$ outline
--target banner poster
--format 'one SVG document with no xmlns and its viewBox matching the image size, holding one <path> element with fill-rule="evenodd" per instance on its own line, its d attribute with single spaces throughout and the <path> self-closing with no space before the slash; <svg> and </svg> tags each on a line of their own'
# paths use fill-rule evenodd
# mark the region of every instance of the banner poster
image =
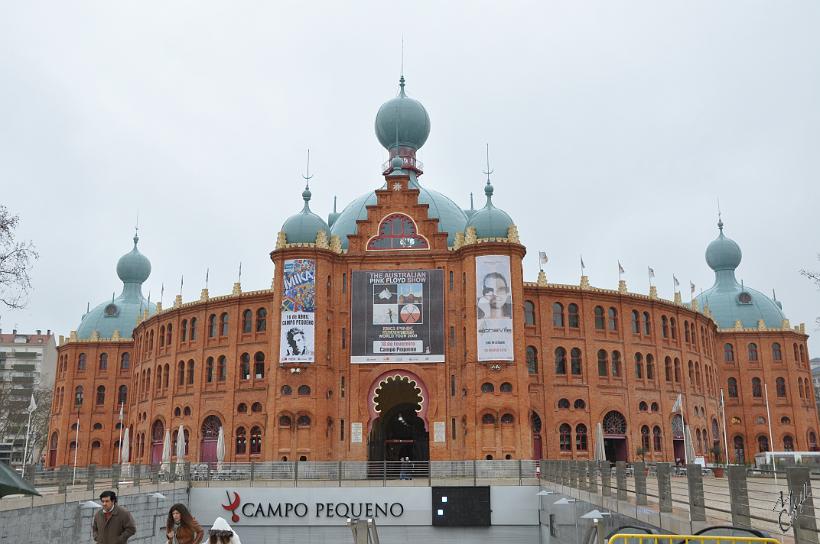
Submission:
<svg viewBox="0 0 820 544">
<path fill-rule="evenodd" d="M 444 362 L 444 315 L 443 270 L 386 270 L 382 271 L 353 271 L 352 276 L 351 340 L 351 363 L 418 362 Z"/>
<path fill-rule="evenodd" d="M 281 309 L 280 348 L 280 363 L 314 363 L 315 297 L 315 261 L 308 259 L 291 259 L 284 262 L 283 273 L 283 295 Z"/>
<path fill-rule="evenodd" d="M 490 255 L 476 257 L 477 340 L 478 361 L 514 361 L 514 348 L 512 310 L 512 300 L 509 256 Z"/>
</svg>

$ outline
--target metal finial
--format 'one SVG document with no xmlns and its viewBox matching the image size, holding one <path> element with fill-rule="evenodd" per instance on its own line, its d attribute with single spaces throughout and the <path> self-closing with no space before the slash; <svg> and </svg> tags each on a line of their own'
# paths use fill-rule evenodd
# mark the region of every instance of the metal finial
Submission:
<svg viewBox="0 0 820 544">
<path fill-rule="evenodd" d="M 717 198 L 718 214 L 718 219 L 719 217 L 718 226 L 720 231 L 722 234 L 723 226 L 722 217 L 719 197 Z"/>
<path fill-rule="evenodd" d="M 486 147 L 486 158 L 487 170 L 482 172 L 487 175 L 487 182 L 489 185 L 490 181 L 490 175 L 495 171 L 490 169 L 489 152 L 489 145 L 487 142 Z"/>
<path fill-rule="evenodd" d="M 470 192 L 470 210 L 474 210 L 473 193 L 474 192 Z"/>
<path fill-rule="evenodd" d="M 307 152 L 307 156 L 306 171 L 305 175 L 301 176 L 306 180 L 306 189 L 309 189 L 309 180 L 313 177 L 310 173 L 309 169 L 310 161 L 310 151 L 308 147 Z"/>
<path fill-rule="evenodd" d="M 404 68 L 404 39 L 402 33 L 401 40 L 401 52 L 400 75 L 400 81 L 399 79 L 400 87 L 400 96 L 402 97 L 406 96 L 404 88 L 405 87 Z"/>
<path fill-rule="evenodd" d="M 337 213 L 337 198 L 334 194 L 333 207 L 333 213 Z"/>
<path fill-rule="evenodd" d="M 137 215 L 135 227 L 135 233 L 133 239 L 135 248 L 139 240 L 138 232 L 139 228 L 139 212 L 137 212 Z"/>
</svg>

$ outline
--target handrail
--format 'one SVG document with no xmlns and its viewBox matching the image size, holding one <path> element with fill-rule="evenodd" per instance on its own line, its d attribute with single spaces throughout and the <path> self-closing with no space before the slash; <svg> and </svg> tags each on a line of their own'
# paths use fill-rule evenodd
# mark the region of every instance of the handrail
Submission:
<svg viewBox="0 0 820 544">
<path fill-rule="evenodd" d="M 700 535 L 664 534 L 636 534 L 621 533 L 613 535 L 609 539 L 608 544 L 644 544 L 644 540 L 648 544 L 732 544 L 736 543 L 745 544 L 757 543 L 758 544 L 782 544 L 778 539 L 771 538 L 744 536 Z"/>
</svg>

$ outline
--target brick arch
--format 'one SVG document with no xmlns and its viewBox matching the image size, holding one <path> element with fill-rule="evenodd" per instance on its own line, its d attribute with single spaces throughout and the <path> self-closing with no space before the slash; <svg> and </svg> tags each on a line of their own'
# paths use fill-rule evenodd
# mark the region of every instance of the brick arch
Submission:
<svg viewBox="0 0 820 544">
<path fill-rule="evenodd" d="M 376 394 L 382 383 L 388 378 L 406 378 L 409 382 L 414 383 L 421 391 L 421 397 L 420 410 L 417 412 L 419 417 L 424 421 L 425 430 L 429 432 L 429 425 L 427 417 L 427 413 L 429 408 L 429 392 L 423 380 L 415 373 L 402 369 L 396 369 L 387 371 L 379 375 L 371 384 L 367 396 L 370 419 L 368 423 L 368 432 L 372 429 L 372 423 L 381 415 L 376 410 L 376 405 L 375 400 Z"/>
</svg>

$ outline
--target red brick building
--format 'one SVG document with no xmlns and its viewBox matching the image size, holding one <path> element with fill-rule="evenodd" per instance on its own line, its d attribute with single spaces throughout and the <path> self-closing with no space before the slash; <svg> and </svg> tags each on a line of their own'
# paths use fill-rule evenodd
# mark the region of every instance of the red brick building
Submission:
<svg viewBox="0 0 820 544">
<path fill-rule="evenodd" d="M 750 460 L 761 449 L 815 450 L 819 428 L 803 327 L 791 328 L 777 302 L 734 281 L 741 249 L 721 232 L 707 251 L 707 262 L 716 272 L 716 286 L 689 303 L 633 293 L 591 287 L 583 276 L 579 285 L 550 284 L 542 272 L 536 283 L 524 281 L 522 263 L 525 252 L 511 217 L 492 204 L 493 187 L 487 179 L 485 208 L 462 210 L 448 198 L 419 184 L 423 165 L 414 157 L 429 133 L 429 117 L 421 104 L 405 95 L 403 78 L 399 96 L 381 107 L 375 131 L 392 158 L 384 167 L 384 184 L 324 220 L 309 209 L 311 193 L 306 187 L 303 210 L 285 221 L 270 256 L 276 268 L 271 290 L 243 292 L 238 283 L 231 294 L 211 298 L 206 288 L 198 300 L 162 308 L 143 299 L 140 287 L 150 273 L 150 262 L 135 248 L 117 263 L 124 293 L 88 312 L 76 333 L 60 343 L 49 444 L 48 465 L 72 464 L 76 447 L 78 464 L 109 464 L 119 460 L 119 412 L 122 405 L 132 463 L 159 463 L 165 436 L 183 428 L 188 461 L 214 461 L 219 428 L 224 431 L 227 461 L 270 460 L 422 460 L 566 458 L 591 459 L 599 423 L 608 459 L 672 461 L 684 458 L 684 428 L 675 404 L 679 394 L 695 452 L 713 460 L 712 446 L 725 444 L 719 397 L 724 391 L 726 435 L 731 460 Z"/>
</svg>

